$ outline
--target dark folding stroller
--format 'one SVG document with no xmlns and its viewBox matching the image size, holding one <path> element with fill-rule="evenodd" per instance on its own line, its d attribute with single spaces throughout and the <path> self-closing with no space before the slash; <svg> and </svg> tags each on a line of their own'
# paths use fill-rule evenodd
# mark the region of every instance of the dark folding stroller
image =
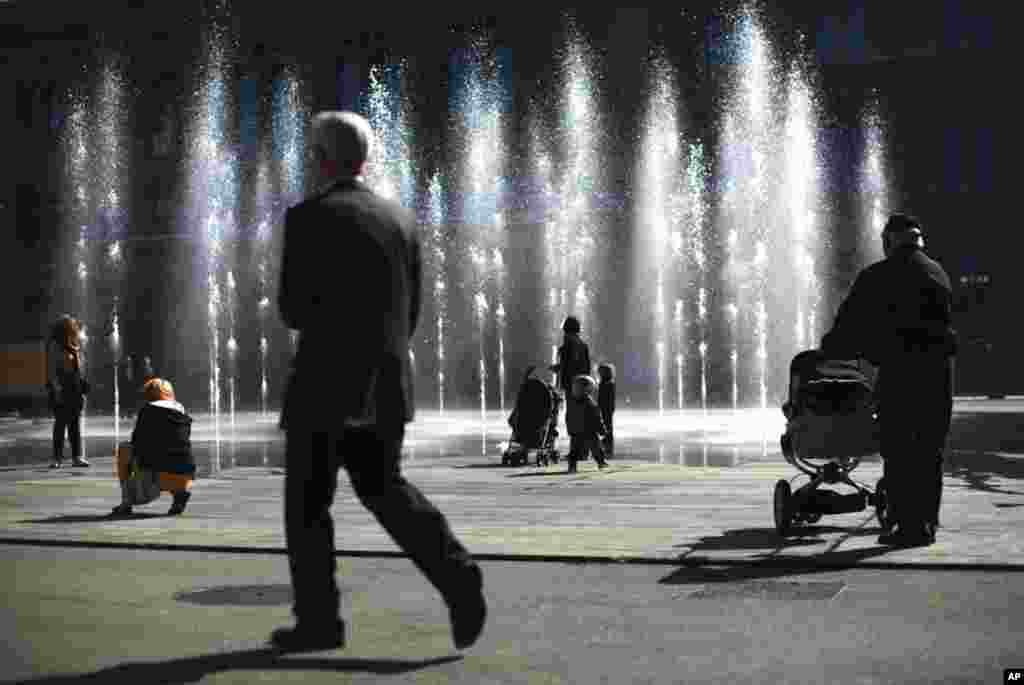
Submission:
<svg viewBox="0 0 1024 685">
<path fill-rule="evenodd" d="M 794 492 L 790 481 L 780 480 L 775 485 L 773 502 L 775 526 L 780 535 L 785 535 L 793 523 L 816 523 L 823 515 L 856 512 L 873 505 L 883 530 L 890 526 L 884 482 L 880 480 L 873 492 L 865 486 L 852 480 L 849 475 L 859 464 L 862 458 L 879 452 L 880 436 L 877 406 L 874 396 L 874 379 L 870 369 L 856 361 L 826 359 L 816 349 L 799 353 L 791 362 L 789 398 L 782 408 L 788 420 L 786 431 L 781 438 L 782 453 L 787 461 L 811 479 Z M 838 483 L 852 486 L 857 492 L 845 495 L 819 486 Z"/>
<path fill-rule="evenodd" d="M 502 456 L 502 465 L 525 465 L 530 461 L 531 455 L 535 457 L 535 464 L 539 466 L 557 462 L 559 457 L 558 452 L 554 447 L 557 434 L 556 426 L 561 400 L 560 396 L 555 387 L 532 375 L 537 366 L 530 366 L 527 370 L 519 390 L 515 406 L 509 419 L 512 435 L 508 446 Z"/>
</svg>

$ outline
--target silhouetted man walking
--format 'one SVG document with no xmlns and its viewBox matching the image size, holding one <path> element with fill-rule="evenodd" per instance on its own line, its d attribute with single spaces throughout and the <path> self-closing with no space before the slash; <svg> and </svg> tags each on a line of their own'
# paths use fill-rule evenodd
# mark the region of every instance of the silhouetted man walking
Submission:
<svg viewBox="0 0 1024 685">
<path fill-rule="evenodd" d="M 357 496 L 440 592 L 449 607 L 455 644 L 460 648 L 471 646 L 481 634 L 486 615 L 481 570 L 451 531 L 443 514 L 400 474 L 400 456 L 406 423 L 413 419 L 413 396 L 408 344 L 419 316 L 421 284 L 420 248 L 412 215 L 395 203 L 375 194 L 361 179 L 372 146 L 373 132 L 364 118 L 348 112 L 323 112 L 314 117 L 312 138 L 325 186 L 314 196 L 287 210 L 279 298 L 280 313 L 286 325 L 301 332 L 281 419 L 286 434 L 285 521 L 297 627 L 273 631 L 271 642 L 288 651 L 335 648 L 344 644 L 345 632 L 339 613 L 333 522 L 329 510 L 336 492 L 338 467 L 346 468 Z"/>
<path fill-rule="evenodd" d="M 882 456 L 895 529 L 880 536 L 879 543 L 903 546 L 929 545 L 934 541 L 942 490 L 942 452 L 951 422 L 953 359 L 956 352 L 955 335 L 951 325 L 952 290 L 949 277 L 940 265 L 923 253 L 924 239 L 920 223 L 913 217 L 897 213 L 889 218 L 882 234 L 885 259 L 868 267 L 858 275 L 846 300 L 841 305 L 832 330 L 823 337 L 822 350 L 826 356 L 836 358 L 865 358 L 880 367 L 879 384 Z"/>
</svg>

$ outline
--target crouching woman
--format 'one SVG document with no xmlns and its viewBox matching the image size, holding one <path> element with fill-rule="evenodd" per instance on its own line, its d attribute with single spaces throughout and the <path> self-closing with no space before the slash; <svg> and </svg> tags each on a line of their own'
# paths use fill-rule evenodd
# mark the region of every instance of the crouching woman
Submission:
<svg viewBox="0 0 1024 685">
<path fill-rule="evenodd" d="M 145 403 L 138 414 L 130 445 L 130 452 L 119 448 L 116 463 L 122 494 L 122 502 L 113 510 L 112 515 L 126 515 L 131 513 L 133 505 L 150 501 L 164 491 L 172 493 L 173 501 L 167 515 L 177 515 L 183 512 L 191 495 L 190 491 L 195 470 L 195 464 L 192 456 L 190 438 L 192 420 L 186 413 L 184 408 L 175 398 L 173 388 L 168 380 L 154 378 L 145 383 L 143 390 Z M 151 494 L 145 495 L 147 488 Z"/>
</svg>

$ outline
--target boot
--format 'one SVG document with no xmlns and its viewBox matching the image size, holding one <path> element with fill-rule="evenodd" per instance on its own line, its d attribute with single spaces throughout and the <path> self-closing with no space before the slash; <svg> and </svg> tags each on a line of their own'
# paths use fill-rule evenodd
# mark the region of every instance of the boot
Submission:
<svg viewBox="0 0 1024 685">
<path fill-rule="evenodd" d="M 120 483 L 122 498 L 122 502 L 111 511 L 111 516 L 124 516 L 132 514 L 132 505 L 130 504 L 130 500 L 127 483 L 123 479 Z"/>
<path fill-rule="evenodd" d="M 183 513 L 192 494 L 188 491 L 180 491 L 174 493 L 171 507 L 168 511 L 168 515 L 171 516 L 179 515 Z"/>
</svg>

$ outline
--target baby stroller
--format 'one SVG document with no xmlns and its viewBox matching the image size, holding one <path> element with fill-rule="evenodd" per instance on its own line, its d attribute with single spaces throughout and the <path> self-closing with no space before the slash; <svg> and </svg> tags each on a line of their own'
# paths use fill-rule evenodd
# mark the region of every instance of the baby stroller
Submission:
<svg viewBox="0 0 1024 685">
<path fill-rule="evenodd" d="M 509 419 L 512 435 L 508 446 L 502 456 L 502 465 L 524 465 L 529 463 L 532 451 L 537 466 L 557 463 L 559 456 L 554 446 L 557 435 L 556 425 L 561 401 L 561 398 L 555 387 L 532 375 L 537 367 L 531 366 L 527 370 L 519 390 L 515 406 Z"/>
<path fill-rule="evenodd" d="M 880 441 L 878 411 L 874 396 L 874 379 L 858 361 L 828 360 L 819 351 L 812 350 L 799 353 L 791 362 L 789 398 L 782 409 L 788 420 L 786 431 L 781 437 L 781 449 L 786 460 L 811 480 L 792 492 L 791 481 L 780 480 L 775 484 L 773 501 L 775 528 L 780 535 L 786 535 L 793 524 L 818 522 L 822 515 L 857 512 L 873 506 L 882 528 L 888 530 L 890 524 L 884 480 L 879 480 L 874 492 L 851 479 L 850 474 L 865 456 L 878 453 Z M 819 486 L 843 483 L 854 488 L 856 492 L 847 495 Z"/>
</svg>

